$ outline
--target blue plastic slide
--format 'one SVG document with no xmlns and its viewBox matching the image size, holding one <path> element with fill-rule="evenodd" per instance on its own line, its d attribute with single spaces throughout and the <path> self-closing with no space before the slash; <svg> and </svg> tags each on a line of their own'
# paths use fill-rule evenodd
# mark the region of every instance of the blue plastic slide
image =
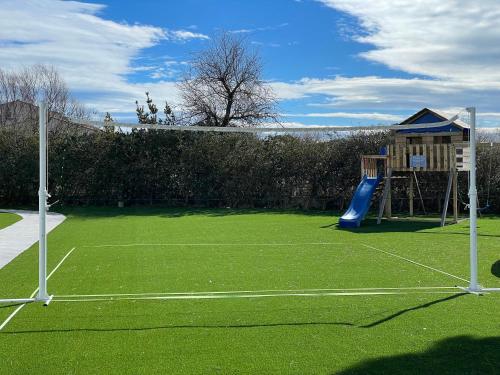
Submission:
<svg viewBox="0 0 500 375">
<path fill-rule="evenodd" d="M 359 227 L 362 221 L 365 217 L 369 209 L 372 197 L 380 181 L 380 178 L 369 178 L 365 175 L 358 186 L 348 209 L 339 221 L 339 226 L 342 228 L 350 228 Z"/>
</svg>

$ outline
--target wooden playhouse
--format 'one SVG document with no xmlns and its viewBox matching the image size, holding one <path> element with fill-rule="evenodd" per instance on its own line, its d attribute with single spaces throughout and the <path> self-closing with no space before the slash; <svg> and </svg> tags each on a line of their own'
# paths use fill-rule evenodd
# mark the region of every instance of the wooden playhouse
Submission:
<svg viewBox="0 0 500 375">
<path fill-rule="evenodd" d="M 453 203 L 452 207 L 454 222 L 458 220 L 458 186 L 457 176 L 460 171 L 468 170 L 469 146 L 469 125 L 458 119 L 447 125 L 428 129 L 419 128 L 418 124 L 449 121 L 446 115 L 435 110 L 424 108 L 404 121 L 399 125 L 415 125 L 415 129 L 393 130 L 391 134 L 392 143 L 386 147 L 382 155 L 363 155 L 361 161 L 361 175 L 373 178 L 380 177 L 383 191 L 380 203 L 378 219 L 379 224 L 383 215 L 390 218 L 392 216 L 391 191 L 392 180 L 396 178 L 406 178 L 408 182 L 409 214 L 413 217 L 415 192 L 415 185 L 421 199 L 416 172 L 440 172 L 448 174 L 448 183 L 440 222 L 444 226 L 450 195 Z"/>
</svg>

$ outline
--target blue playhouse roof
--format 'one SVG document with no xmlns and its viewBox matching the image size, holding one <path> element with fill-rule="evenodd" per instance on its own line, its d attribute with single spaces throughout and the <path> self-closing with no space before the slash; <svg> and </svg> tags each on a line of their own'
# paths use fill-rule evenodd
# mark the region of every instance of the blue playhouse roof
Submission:
<svg viewBox="0 0 500 375">
<path fill-rule="evenodd" d="M 401 130 L 395 132 L 401 134 L 422 133 L 426 133 L 461 132 L 469 132 L 469 126 L 464 122 L 460 120 L 456 120 L 452 123 L 448 125 L 443 126 L 430 129 L 419 128 L 418 124 L 428 123 L 441 122 L 449 120 L 446 115 L 435 110 L 425 108 L 413 115 L 407 119 L 400 123 L 400 125 L 408 125 L 415 124 L 415 129 Z"/>
</svg>

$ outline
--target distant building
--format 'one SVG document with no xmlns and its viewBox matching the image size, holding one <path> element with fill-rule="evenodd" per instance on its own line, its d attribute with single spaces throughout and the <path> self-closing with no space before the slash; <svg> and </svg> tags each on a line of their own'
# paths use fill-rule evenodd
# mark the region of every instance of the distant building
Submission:
<svg viewBox="0 0 500 375">
<path fill-rule="evenodd" d="M 38 106 L 30 103 L 19 100 L 9 102 L 0 104 L 0 128 L 10 128 L 20 132 L 35 133 L 38 128 Z M 101 131 L 100 129 L 91 125 L 79 124 L 74 123 L 68 118 L 60 113 L 51 111 L 48 117 L 48 131 L 54 133 L 67 131 L 69 132 L 83 134 L 95 133 Z"/>
</svg>

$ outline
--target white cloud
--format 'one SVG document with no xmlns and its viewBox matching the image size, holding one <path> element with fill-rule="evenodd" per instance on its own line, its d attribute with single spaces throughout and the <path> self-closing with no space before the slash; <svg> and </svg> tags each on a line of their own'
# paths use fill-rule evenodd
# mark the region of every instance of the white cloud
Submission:
<svg viewBox="0 0 500 375">
<path fill-rule="evenodd" d="M 132 68 L 132 70 L 137 72 L 146 71 L 150 71 L 156 69 L 156 67 L 154 66 L 136 66 Z"/>
<path fill-rule="evenodd" d="M 383 78 L 375 76 L 353 77 L 337 76 L 333 78 L 320 79 L 314 78 L 304 78 L 298 81 L 290 83 L 278 82 L 270 83 L 281 99 L 297 99 L 314 95 L 325 95 L 331 97 L 329 101 L 322 105 L 329 106 L 355 106 L 359 105 L 366 106 L 382 106 L 408 102 L 417 103 L 429 102 L 429 94 L 437 97 L 441 95 L 447 97 L 452 94 L 458 93 L 462 90 L 468 88 L 466 85 L 447 81 L 441 81 L 415 78 L 411 79 L 389 78 Z"/>
<path fill-rule="evenodd" d="M 103 92 L 99 95 L 93 95 L 91 99 L 85 102 L 91 107 L 104 111 L 120 113 L 135 112 L 135 101 L 137 100 L 144 104 L 146 91 L 150 93 L 150 97 L 152 98 L 159 108 L 162 108 L 166 99 L 170 105 L 178 105 L 180 102 L 180 96 L 175 82 L 160 80 L 156 82 L 136 83 L 125 83 L 120 91 L 119 87 L 114 91 Z"/>
<path fill-rule="evenodd" d="M 278 29 L 283 28 L 289 25 L 289 23 L 283 23 L 276 25 L 272 26 L 268 26 L 253 28 L 247 28 L 229 31 L 232 33 L 237 34 L 246 34 L 258 32 L 267 31 L 273 31 Z"/>
<path fill-rule="evenodd" d="M 405 72 L 424 75 L 436 78 L 473 82 L 500 82 L 500 71 L 498 67 L 500 60 L 500 21 L 500 2 L 496 0 L 471 1 L 467 0 L 448 0 L 444 1 L 428 0 L 379 0 L 375 1 L 357 0 L 318 0 L 326 5 L 349 14 L 357 18 L 363 30 L 352 37 L 358 41 L 369 44 L 375 48 L 361 54 L 365 58 Z"/>
<path fill-rule="evenodd" d="M 372 120 L 394 122 L 399 122 L 403 120 L 404 116 L 382 113 L 365 113 L 343 112 L 330 112 L 326 113 L 324 112 L 322 113 L 308 113 L 298 114 L 300 113 L 283 114 L 283 116 L 288 117 L 314 118 L 340 118 L 349 119 Z"/>
<path fill-rule="evenodd" d="M 266 47 L 278 48 L 281 47 L 281 44 L 277 43 L 272 43 L 274 42 L 267 43 L 256 41 L 251 41 L 250 43 L 253 45 L 259 46 Z"/>
<path fill-rule="evenodd" d="M 473 105 L 477 106 L 479 111 L 496 112 L 500 98 L 500 86 L 492 82 L 479 85 L 473 82 L 412 78 L 414 79 L 385 78 L 373 76 L 359 77 L 338 77 L 324 79 L 306 78 L 291 83 L 279 82 L 270 82 L 280 100 L 291 100 L 307 98 L 310 106 L 329 108 L 365 110 L 371 109 L 395 111 L 400 110 L 417 110 L 423 107 L 446 108 L 450 107 L 463 108 Z"/>
<path fill-rule="evenodd" d="M 185 41 L 193 39 L 204 39 L 206 40 L 211 39 L 206 35 L 201 33 L 197 33 L 185 30 L 177 30 L 173 31 L 168 31 L 167 34 L 169 37 L 176 40 Z"/>
<path fill-rule="evenodd" d="M 500 2 L 496 0 L 469 1 L 465 0 L 449 0 L 438 3 L 434 0 L 411 1 L 407 0 L 319 0 L 328 6 L 345 12 L 357 18 L 363 30 L 351 36 L 369 47 L 362 57 L 405 72 L 417 73 L 426 77 L 409 79 L 369 76 L 363 77 L 303 78 L 293 82 L 271 82 L 280 100 L 308 99 L 309 105 L 341 110 L 345 118 L 354 118 L 354 112 L 366 111 L 365 116 L 383 115 L 382 111 L 416 110 L 424 106 L 443 108 L 477 105 L 481 116 L 493 124 L 499 122 L 498 104 L 500 100 L 500 48 Z M 46 63 L 55 65 L 73 90 L 80 94 L 88 104 L 99 110 L 124 113 L 133 111 L 135 100 L 143 98 L 145 91 L 149 91 L 158 104 L 165 99 L 174 104 L 179 102 L 179 94 L 174 82 L 169 81 L 185 62 L 177 62 L 166 56 L 145 58 L 142 51 L 165 41 L 182 43 L 192 39 L 205 40 L 210 38 L 189 26 L 186 30 L 170 30 L 152 26 L 114 22 L 99 16 L 105 5 L 69 1 L 47 0 L 0 0 L 0 67 L 15 70 L 22 64 Z M 153 82 L 131 83 L 127 81 L 127 74 L 144 71 L 152 76 Z M 289 25 L 285 24 L 249 29 L 241 29 L 234 32 L 247 33 L 277 29 Z M 342 116 L 330 113 L 331 118 Z"/>
<path fill-rule="evenodd" d="M 142 50 L 154 46 L 162 41 L 183 42 L 192 39 L 208 39 L 206 35 L 184 30 L 169 30 L 147 25 L 120 23 L 104 19 L 98 15 L 105 5 L 70 1 L 46 0 L 31 1 L 25 0 L 2 0 L 0 8 L 0 65 L 5 69 L 17 69 L 21 65 L 29 65 L 38 63 L 53 64 L 65 79 L 72 90 L 84 97 L 91 96 L 91 100 L 83 100 L 101 111 L 130 111 L 136 98 L 142 98 L 147 89 L 159 99 L 179 100 L 173 82 L 158 81 L 153 83 L 135 84 L 127 82 L 126 75 L 133 72 L 155 70 L 156 66 L 151 66 L 146 62 L 135 68 L 130 62 L 139 57 Z"/>
<path fill-rule="evenodd" d="M 481 112 L 480 115 L 481 117 L 489 119 L 500 119 L 500 112 Z"/>
<path fill-rule="evenodd" d="M 496 116 L 500 99 L 500 43 L 500 2 L 496 0 L 485 0 L 474 2 L 466 0 L 450 0 L 439 2 L 432 0 L 383 0 L 377 1 L 355 0 L 317 0 L 329 7 L 342 11 L 358 20 L 358 27 L 350 21 L 348 27 L 340 25 L 342 35 L 349 33 L 350 38 L 367 45 L 367 51 L 361 53 L 361 57 L 410 74 L 418 74 L 416 78 L 392 78 L 372 76 L 357 77 L 305 78 L 292 82 L 271 82 L 280 100 L 306 99 L 310 106 L 354 110 L 416 110 L 426 106 L 438 108 L 461 107 L 476 105 L 479 110 L 488 114 L 481 117 L 488 126 L 497 123 L 500 118 Z"/>
</svg>

